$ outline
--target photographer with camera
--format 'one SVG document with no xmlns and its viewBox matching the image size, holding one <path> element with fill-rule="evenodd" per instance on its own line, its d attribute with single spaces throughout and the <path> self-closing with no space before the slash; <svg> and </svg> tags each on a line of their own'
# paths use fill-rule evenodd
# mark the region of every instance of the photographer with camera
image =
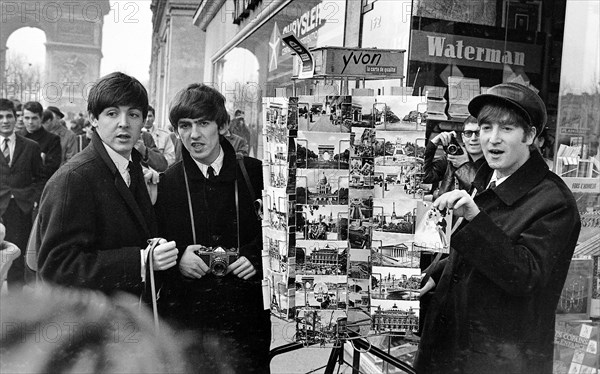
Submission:
<svg viewBox="0 0 600 374">
<path fill-rule="evenodd" d="M 198 372 L 224 372 L 227 367 L 237 373 L 269 373 L 270 323 L 269 311 L 263 308 L 261 281 L 262 277 L 261 260 L 262 240 L 261 221 L 255 206 L 263 188 L 262 162 L 254 158 L 238 156 L 225 136 L 229 125 L 224 96 L 213 88 L 200 84 L 192 84 L 178 93 L 171 103 L 169 118 L 182 143 L 182 160 L 171 166 L 161 178 L 155 207 L 159 224 L 159 232 L 186 250 L 179 254 L 178 267 L 164 273 L 159 309 L 162 315 L 177 328 L 196 331 L 200 340 L 194 353 L 202 363 Z M 212 357 L 203 347 L 216 344 L 227 348 L 228 357 Z"/>
<path fill-rule="evenodd" d="M 477 170 L 484 162 L 483 155 L 479 139 L 479 126 L 475 117 L 469 116 L 464 123 L 464 128 L 461 134 L 462 139 L 464 143 L 464 147 L 457 141 L 457 135 L 454 131 L 450 132 L 442 132 L 432 139 L 427 145 L 424 156 L 424 183 L 438 183 L 438 187 L 434 192 L 433 198 L 435 199 L 444 193 L 456 189 L 469 190 Z M 434 159 L 438 146 L 442 146 L 444 150 L 444 156 Z"/>
</svg>

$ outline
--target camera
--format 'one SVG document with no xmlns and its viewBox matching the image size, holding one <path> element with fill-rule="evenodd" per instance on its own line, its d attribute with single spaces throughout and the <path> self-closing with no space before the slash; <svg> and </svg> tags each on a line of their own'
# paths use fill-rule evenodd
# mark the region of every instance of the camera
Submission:
<svg viewBox="0 0 600 374">
<path fill-rule="evenodd" d="M 202 259 L 209 267 L 211 272 L 215 275 L 221 277 L 226 275 L 228 266 L 237 260 L 239 256 L 238 251 L 236 248 L 226 250 L 221 247 L 213 248 L 208 247 L 203 250 L 197 250 L 193 252 Z"/>
<path fill-rule="evenodd" d="M 453 155 L 461 155 L 464 153 L 462 148 L 455 137 L 453 135 L 448 145 L 443 147 L 445 152 L 448 154 Z"/>
</svg>

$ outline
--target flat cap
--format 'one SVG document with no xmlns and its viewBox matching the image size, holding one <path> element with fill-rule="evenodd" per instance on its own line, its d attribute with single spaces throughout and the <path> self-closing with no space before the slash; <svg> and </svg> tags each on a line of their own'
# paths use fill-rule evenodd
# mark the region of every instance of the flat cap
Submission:
<svg viewBox="0 0 600 374">
<path fill-rule="evenodd" d="M 513 108 L 523 115 L 530 125 L 535 127 L 537 131 L 538 136 L 547 123 L 547 114 L 545 105 L 541 98 L 531 89 L 523 85 L 516 83 L 503 83 L 492 87 L 484 94 L 478 95 L 471 100 L 468 105 L 468 109 L 471 115 L 477 118 L 481 109 L 487 104 L 502 103 Z"/>
<path fill-rule="evenodd" d="M 60 109 L 54 106 L 49 106 L 48 105 L 47 110 L 49 110 L 55 114 L 60 118 L 64 118 L 65 115 L 60 111 Z"/>
</svg>

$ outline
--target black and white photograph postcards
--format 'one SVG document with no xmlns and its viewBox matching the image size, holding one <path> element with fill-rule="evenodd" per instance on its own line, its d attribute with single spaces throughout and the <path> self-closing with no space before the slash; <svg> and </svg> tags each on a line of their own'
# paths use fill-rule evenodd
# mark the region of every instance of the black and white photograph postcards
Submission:
<svg viewBox="0 0 600 374">
<path fill-rule="evenodd" d="M 350 132 L 352 113 L 352 100 L 351 96 L 327 96 L 323 97 L 309 96 L 300 96 L 298 99 L 298 112 L 299 116 L 298 127 L 299 131 L 322 132 L 341 132 L 346 133 Z"/>
<path fill-rule="evenodd" d="M 373 198 L 370 190 L 351 189 L 350 192 L 350 199 L 348 221 L 349 219 L 348 232 L 348 238 L 351 248 L 370 248 L 371 244 L 373 221 Z"/>
<path fill-rule="evenodd" d="M 348 170 L 326 169 L 296 169 L 296 200 L 298 204 L 321 205 L 339 205 L 343 204 L 347 209 L 349 183 Z"/>
<path fill-rule="evenodd" d="M 411 199 L 399 199 L 375 198 L 373 204 L 373 232 L 372 247 L 376 249 L 373 260 L 375 264 L 384 264 L 390 266 L 404 266 L 403 264 L 409 260 L 409 253 L 412 249 L 416 216 L 417 200 Z"/>
<path fill-rule="evenodd" d="M 380 130 L 415 130 L 426 125 L 423 116 L 424 108 L 423 97 L 406 95 L 399 95 L 397 96 L 353 96 L 352 101 L 353 127 L 371 127 Z M 422 107 L 422 113 L 418 110 Z"/>
<path fill-rule="evenodd" d="M 372 189 L 374 185 L 374 159 L 366 157 L 353 157 L 350 161 L 350 180 L 349 184 L 350 188 L 355 189 Z"/>
<path fill-rule="evenodd" d="M 286 229 L 289 224 L 288 213 L 289 206 L 288 201 L 288 196 L 285 189 L 279 188 L 267 187 L 263 192 L 263 229 L 269 228 L 272 230 L 281 231 L 283 235 L 285 235 Z"/>
<path fill-rule="evenodd" d="M 297 135 L 298 128 L 299 114 L 298 97 L 290 97 L 288 103 L 287 123 L 288 135 L 291 137 L 296 137 Z"/>
<path fill-rule="evenodd" d="M 347 326 L 349 330 L 354 332 L 362 336 L 368 336 L 372 323 L 370 312 L 370 292 L 373 280 L 371 279 L 364 279 L 348 278 L 348 309 L 347 307 L 348 322 Z"/>
<path fill-rule="evenodd" d="M 297 168 L 324 169 L 348 170 L 349 166 L 350 133 L 336 133 L 299 131 L 296 141 Z"/>
<path fill-rule="evenodd" d="M 372 329 L 378 334 L 398 335 L 402 336 L 417 333 L 419 326 L 419 301 L 397 300 L 393 300 L 371 299 L 371 307 Z"/>
<path fill-rule="evenodd" d="M 372 274 L 374 278 L 372 287 L 371 296 L 374 299 L 389 300 L 405 300 L 414 301 L 419 299 L 419 291 L 421 279 L 421 272 L 419 268 L 394 267 L 380 266 L 373 266 L 373 272 Z"/>
<path fill-rule="evenodd" d="M 374 129 L 370 128 L 353 127 L 351 134 L 351 140 L 350 157 L 354 158 L 357 157 L 374 157 L 374 147 L 376 139 L 376 133 Z"/>
<path fill-rule="evenodd" d="M 269 230 L 263 230 L 263 248 L 262 257 L 264 278 L 263 279 L 263 286 L 266 280 L 266 287 L 263 288 L 264 298 L 269 300 L 271 310 L 274 315 L 280 318 L 285 319 L 293 318 L 292 311 L 294 307 L 295 289 L 295 258 L 289 258 L 289 246 L 285 239 L 284 240 L 270 235 Z"/>
<path fill-rule="evenodd" d="M 299 240 L 326 240 L 328 241 L 347 240 L 348 212 L 348 205 L 302 205 L 298 204 L 296 207 L 296 238 Z"/>
<path fill-rule="evenodd" d="M 287 127 L 288 111 L 288 98 L 280 97 L 271 97 L 267 98 L 263 98 L 263 134 L 265 135 L 267 143 L 280 143 L 287 144 L 288 131 Z"/>
<path fill-rule="evenodd" d="M 452 221 L 452 210 L 440 210 L 433 207 L 431 202 L 426 202 L 420 201 L 417 205 L 416 216 L 414 240 L 414 247 L 420 250 L 447 253 L 449 253 Z"/>
<path fill-rule="evenodd" d="M 323 310 L 312 308 L 300 308 L 296 310 L 296 340 L 302 342 L 306 345 L 318 344 L 322 347 L 325 346 L 332 346 L 339 343 L 338 336 L 346 331 L 346 326 L 347 318 L 345 310 L 337 309 L 328 309 Z"/>
</svg>

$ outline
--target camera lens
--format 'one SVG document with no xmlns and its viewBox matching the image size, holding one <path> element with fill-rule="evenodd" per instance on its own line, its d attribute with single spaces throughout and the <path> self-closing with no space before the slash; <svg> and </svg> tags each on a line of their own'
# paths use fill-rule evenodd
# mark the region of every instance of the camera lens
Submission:
<svg viewBox="0 0 600 374">
<path fill-rule="evenodd" d="M 455 155 L 458 151 L 459 147 L 453 144 L 449 144 L 447 148 L 447 153 L 453 155 Z"/>
<path fill-rule="evenodd" d="M 214 259 L 213 257 L 213 262 L 211 265 L 211 271 L 214 275 L 219 276 L 225 276 L 227 271 L 228 263 L 227 264 L 227 259 L 223 257 L 215 257 Z"/>
</svg>

